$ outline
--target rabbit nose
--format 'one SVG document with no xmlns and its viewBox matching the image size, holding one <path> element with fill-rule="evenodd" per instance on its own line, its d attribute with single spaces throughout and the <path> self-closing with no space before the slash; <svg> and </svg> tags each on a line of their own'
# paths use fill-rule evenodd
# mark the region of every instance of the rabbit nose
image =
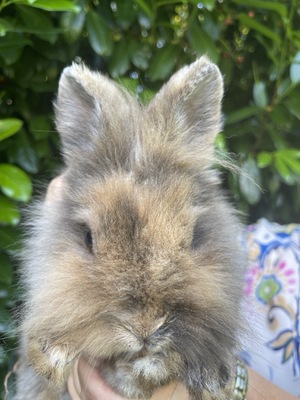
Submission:
<svg viewBox="0 0 300 400">
<path fill-rule="evenodd" d="M 161 340 L 157 340 L 153 341 L 150 339 L 144 341 L 144 346 L 142 350 L 142 354 L 143 352 L 146 354 L 150 355 L 163 356 L 167 353 L 169 348 L 170 340 L 166 340 L 162 337 Z"/>
<path fill-rule="evenodd" d="M 149 348 L 147 347 L 151 346 L 151 339 L 149 337 L 145 337 L 143 338 L 142 339 L 143 347 L 145 348 Z"/>
<path fill-rule="evenodd" d="M 159 347 L 159 341 L 156 339 L 155 341 L 150 335 L 149 337 L 145 337 L 141 338 L 140 342 L 142 347 L 142 351 L 152 351 Z"/>
<path fill-rule="evenodd" d="M 141 337 L 146 339 L 156 334 L 157 334 L 157 332 L 161 330 L 166 321 L 167 317 L 168 316 L 163 316 L 165 317 L 161 317 L 154 319 L 145 320 L 141 322 L 138 328 L 139 334 L 140 332 Z"/>
<path fill-rule="evenodd" d="M 154 343 L 158 341 L 160 339 L 158 339 L 156 331 L 154 333 L 153 331 L 149 333 L 149 331 L 143 330 L 142 332 L 140 331 L 136 336 L 138 339 L 140 344 L 144 350 L 153 347 Z"/>
<path fill-rule="evenodd" d="M 159 329 L 148 336 L 144 336 L 141 341 L 143 344 L 143 349 L 147 350 L 148 351 L 155 352 L 155 353 L 163 351 L 168 347 L 168 343 L 170 342 L 170 335 L 166 333 L 163 329 Z"/>
</svg>

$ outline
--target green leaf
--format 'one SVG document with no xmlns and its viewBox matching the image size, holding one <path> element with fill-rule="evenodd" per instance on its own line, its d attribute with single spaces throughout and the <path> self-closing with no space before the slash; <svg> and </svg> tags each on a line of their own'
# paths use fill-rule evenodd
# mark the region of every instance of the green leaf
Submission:
<svg viewBox="0 0 300 400">
<path fill-rule="evenodd" d="M 266 90 L 266 87 L 264 82 L 255 82 L 253 88 L 253 95 L 255 104 L 260 108 L 265 108 L 268 104 L 268 98 Z"/>
<path fill-rule="evenodd" d="M 125 44 L 122 42 L 116 45 L 113 53 L 110 59 L 109 66 L 108 64 L 110 74 L 112 78 L 116 78 L 125 74 L 128 70 L 130 65 L 128 47 L 123 45 Z"/>
<path fill-rule="evenodd" d="M 288 143 L 287 140 L 284 135 L 281 134 L 281 133 L 274 124 L 267 124 L 266 127 L 267 131 L 272 143 L 277 150 L 281 150 L 286 148 L 288 147 Z"/>
<path fill-rule="evenodd" d="M 208 34 L 211 39 L 215 42 L 220 38 L 221 28 L 219 23 L 218 20 L 213 17 L 213 14 L 206 13 L 205 17 L 203 21 L 201 21 L 201 26 L 206 33 Z"/>
<path fill-rule="evenodd" d="M 49 154 L 51 154 L 51 150 L 49 140 L 45 139 L 43 140 L 38 140 L 33 143 L 33 145 L 35 153 L 39 159 L 44 158 L 47 160 L 49 158 Z"/>
<path fill-rule="evenodd" d="M 276 196 L 276 197 L 278 196 L 278 192 L 280 189 L 281 184 L 281 180 L 280 180 L 278 175 L 277 174 L 273 174 L 270 179 L 269 183 L 269 189 L 271 194 Z"/>
<path fill-rule="evenodd" d="M 18 241 L 19 235 L 18 230 L 14 227 L 7 226 L 3 227 L 0 226 L 0 248 L 10 253 L 14 252 L 15 250 L 19 249 L 20 245 Z"/>
<path fill-rule="evenodd" d="M 29 39 L 25 38 L 18 34 L 15 34 L 11 33 L 11 34 L 6 36 L 6 37 L 0 39 L 0 50 L 1 52 L 13 48 L 22 48 L 26 46 L 27 45 L 31 45 L 32 43 Z"/>
<path fill-rule="evenodd" d="M 32 189 L 31 181 L 28 175 L 18 167 L 8 164 L 0 164 L 0 186 L 2 190 L 7 196 L 12 198 L 16 200 L 27 202 L 31 197 Z"/>
<path fill-rule="evenodd" d="M 149 6 L 146 1 L 142 0 L 135 0 L 136 2 L 139 6 L 148 16 L 151 20 L 153 20 L 155 16 L 154 12 L 153 11 Z"/>
<path fill-rule="evenodd" d="M 81 11 L 81 8 L 72 1 L 64 0 L 36 0 L 34 1 L 30 1 L 30 5 L 29 3 L 28 5 L 29 1 L 18 1 L 19 4 L 21 4 L 41 9 L 48 11 L 66 11 L 78 13 Z"/>
<path fill-rule="evenodd" d="M 24 34 L 32 34 L 38 36 L 42 39 L 47 41 L 52 44 L 54 44 L 59 34 L 63 33 L 63 30 L 60 28 L 45 29 L 41 28 L 40 29 L 32 28 L 30 25 L 28 26 L 16 24 L 9 29 L 7 29 L 7 32 L 19 33 Z M 1 27 L 0 25 L 0 29 L 1 31 Z M 0 35 L 1 37 L 1 33 L 0 31 Z"/>
<path fill-rule="evenodd" d="M 6 32 L 11 31 L 14 29 L 14 25 L 12 24 L 7 20 L 3 18 L 0 18 L 0 37 L 1 37 L 5 36 Z"/>
<path fill-rule="evenodd" d="M 175 0 L 155 0 L 155 4 L 156 8 L 162 7 L 163 6 L 172 4 L 173 6 L 176 2 L 177 3 L 179 2 Z M 197 4 L 200 2 L 198 1 L 196 4 Z M 192 0 L 194 1 L 196 0 Z"/>
<path fill-rule="evenodd" d="M 13 270 L 11 262 L 9 258 L 6 254 L 2 253 L 0 253 L 0 266 L 1 264 L 0 273 L 0 282 L 9 285 L 12 283 L 13 277 Z"/>
<path fill-rule="evenodd" d="M 215 7 L 215 5 L 216 1 L 214 0 L 201 0 L 201 2 L 208 11 L 212 11 Z M 198 2 L 199 4 L 199 1 Z"/>
<path fill-rule="evenodd" d="M 20 213 L 18 209 L 16 207 L 15 203 L 6 197 L 0 194 L 0 223 L 5 224 L 16 225 L 19 223 L 20 219 Z"/>
<path fill-rule="evenodd" d="M 299 51 L 294 58 L 294 59 L 290 67 L 290 77 L 293 84 L 296 84 L 300 82 L 300 51 Z"/>
<path fill-rule="evenodd" d="M 297 91 L 293 91 L 295 92 L 291 93 L 285 101 L 286 102 L 284 102 L 288 109 L 294 116 L 300 120 L 300 93 Z"/>
<path fill-rule="evenodd" d="M 261 177 L 260 172 L 255 162 L 252 158 L 250 158 L 244 162 L 242 167 L 241 172 L 239 179 L 239 184 L 241 192 L 248 203 L 252 205 L 257 204 L 261 197 L 261 188 L 260 190 Z"/>
<path fill-rule="evenodd" d="M 12 1 L 16 4 L 20 4 L 24 5 L 24 4 L 28 6 L 30 6 L 37 0 L 14 0 Z"/>
<path fill-rule="evenodd" d="M 24 123 L 20 120 L 15 118 L 8 118 L 0 120 L 0 141 L 9 137 L 13 135 L 18 132 L 21 128 L 23 124 Z"/>
<path fill-rule="evenodd" d="M 250 106 L 243 108 L 233 112 L 227 115 L 225 121 L 226 125 L 230 125 L 244 120 L 260 113 L 261 113 L 261 109 L 256 106 Z"/>
<path fill-rule="evenodd" d="M 291 88 L 291 82 L 290 78 L 286 78 L 288 79 L 284 79 L 279 85 L 277 89 L 277 95 L 281 97 L 282 95 L 283 97 L 286 93 L 290 92 Z"/>
<path fill-rule="evenodd" d="M 0 57 L 2 57 L 6 65 L 9 66 L 13 64 L 19 60 L 22 54 L 23 50 L 23 48 L 21 47 L 13 47 L 10 49 L 0 50 Z"/>
<path fill-rule="evenodd" d="M 26 171 L 33 174 L 38 172 L 38 161 L 37 156 L 29 139 L 25 132 L 21 131 L 16 137 L 12 147 L 10 147 L 8 151 L 9 161 L 12 164 L 17 164 L 21 166 Z"/>
<path fill-rule="evenodd" d="M 226 138 L 225 140 L 224 134 L 220 133 L 216 136 L 215 142 L 214 140 L 214 144 L 218 149 L 222 150 L 227 151 Z"/>
<path fill-rule="evenodd" d="M 212 39 L 201 27 L 198 21 L 195 21 L 190 27 L 187 32 L 187 37 L 190 43 L 192 48 L 196 53 L 199 56 L 207 54 L 210 59 L 214 62 L 218 62 L 219 58 L 219 54 L 214 41 Z"/>
<path fill-rule="evenodd" d="M 53 45 L 56 41 L 58 36 L 58 32 L 54 28 L 51 18 L 43 11 L 36 9 L 31 8 L 33 7 L 18 6 L 18 13 L 22 19 L 27 29 L 22 27 L 20 30 L 31 33 L 36 34 L 42 39 L 47 41 Z"/>
<path fill-rule="evenodd" d="M 143 104 L 147 104 L 152 100 L 156 93 L 155 91 L 144 88 L 142 92 L 139 93 L 139 98 Z"/>
<path fill-rule="evenodd" d="M 300 160 L 298 160 L 291 158 L 285 158 L 285 162 L 292 171 L 296 174 L 300 175 Z"/>
<path fill-rule="evenodd" d="M 246 14 L 238 14 L 237 17 L 240 21 L 243 24 L 261 34 L 267 37 L 277 44 L 277 45 L 281 45 L 281 40 L 280 36 L 270 29 L 256 20 L 250 17 Z"/>
<path fill-rule="evenodd" d="M 294 173 L 299 174 L 300 174 L 300 150 L 296 149 L 285 149 L 277 152 L 277 156 L 278 156 L 282 159 L 283 159 L 286 164 Z"/>
<path fill-rule="evenodd" d="M 179 51 L 177 47 L 173 45 L 168 45 L 158 50 L 158 51 L 153 58 L 150 67 L 148 71 L 148 76 L 152 81 L 161 80 L 165 79 L 170 76 L 176 64 Z"/>
<path fill-rule="evenodd" d="M 290 184 L 288 185 L 294 184 L 294 180 L 295 181 L 292 173 L 285 161 L 284 157 L 281 156 L 280 152 L 276 152 L 274 155 L 274 164 L 277 171 L 286 184 Z"/>
<path fill-rule="evenodd" d="M 280 150 L 280 154 L 284 156 L 284 157 L 291 158 L 300 158 L 300 149 L 287 148 L 289 149 Z"/>
<path fill-rule="evenodd" d="M 130 57 L 131 61 L 135 67 L 142 70 L 146 70 L 149 66 L 149 60 L 151 57 L 151 53 L 149 47 L 145 45 L 140 45 L 137 43 L 132 42 L 130 46 Z"/>
<path fill-rule="evenodd" d="M 287 17 L 287 7 L 283 4 L 278 3 L 280 2 L 275 1 L 255 0 L 233 0 L 234 2 L 235 3 L 244 6 L 253 7 L 266 10 L 275 11 L 283 17 Z"/>
<path fill-rule="evenodd" d="M 85 20 L 86 15 L 84 10 L 77 14 L 67 12 L 62 15 L 61 24 L 64 29 L 64 36 L 69 43 L 74 43 L 80 36 L 84 26 Z"/>
<path fill-rule="evenodd" d="M 235 69 L 235 67 L 234 63 L 232 59 L 225 57 L 227 58 L 222 57 L 219 63 L 219 67 L 223 76 L 224 82 L 225 87 L 231 87 L 232 83 L 232 81 L 234 78 L 233 74 Z"/>
<path fill-rule="evenodd" d="M 122 86 L 130 93 L 135 96 L 137 95 L 138 80 L 136 79 L 129 78 L 125 77 L 121 77 L 123 78 L 118 79 L 118 83 Z"/>
<path fill-rule="evenodd" d="M 141 15 L 140 10 L 136 6 L 136 2 L 131 0 L 123 0 L 121 1 L 116 1 L 117 5 L 116 9 L 114 13 L 115 20 L 117 24 L 122 30 L 123 31 L 127 31 L 134 22 L 139 14 Z M 148 17 L 144 15 L 145 18 L 149 19 Z"/>
<path fill-rule="evenodd" d="M 196 5 L 200 4 L 199 3 L 203 5 L 202 8 L 206 8 L 207 10 L 211 12 L 215 7 L 216 0 L 201 0 L 201 2 L 198 0 L 191 0 L 192 3 Z M 171 2 L 174 3 L 175 3 L 174 0 Z"/>
<path fill-rule="evenodd" d="M 216 5 L 216 0 L 201 0 L 201 2 L 198 0 L 191 0 L 191 2 L 197 6 L 200 2 L 202 4 L 202 8 L 206 8 L 209 11 L 213 11 Z M 174 3 L 174 0 L 171 2 Z M 162 2 L 163 4 L 163 1 Z"/>
<path fill-rule="evenodd" d="M 30 131 L 35 140 L 39 140 L 43 139 L 48 138 L 49 134 L 52 133 L 53 127 L 52 128 L 50 117 L 46 115 L 35 115 L 30 119 L 29 126 Z"/>
<path fill-rule="evenodd" d="M 284 104 L 279 104 L 274 106 L 269 114 L 272 121 L 276 124 L 278 128 L 285 127 L 287 127 L 283 129 L 290 129 L 290 121 L 291 119 L 290 112 Z"/>
<path fill-rule="evenodd" d="M 21 36 L 21 35 L 10 32 L 6 34 L 6 36 L 0 39 L 0 55 L 3 59 L 5 61 L 6 65 L 11 65 L 17 61 L 20 57 L 23 51 L 23 48 L 28 45 L 32 45 L 32 42 L 28 39 Z"/>
<path fill-rule="evenodd" d="M 8 332 L 10 329 L 9 324 L 10 320 L 10 316 L 7 310 L 5 309 L 0 309 L 0 335 L 7 334 L 7 330 Z"/>
<path fill-rule="evenodd" d="M 272 154 L 267 152 L 260 152 L 257 157 L 257 164 L 259 168 L 264 168 L 270 165 L 271 165 L 272 161 Z"/>
<path fill-rule="evenodd" d="M 87 28 L 89 41 L 91 46 L 96 54 L 103 56 L 107 56 L 111 55 L 113 48 L 113 43 L 112 34 L 111 30 L 106 21 L 102 16 L 94 11 L 90 11 L 87 15 Z"/>
</svg>

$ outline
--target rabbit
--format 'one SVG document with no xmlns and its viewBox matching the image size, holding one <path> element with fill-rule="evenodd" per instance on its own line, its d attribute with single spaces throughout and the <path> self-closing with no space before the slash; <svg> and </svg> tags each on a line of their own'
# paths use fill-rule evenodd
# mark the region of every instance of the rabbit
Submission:
<svg viewBox="0 0 300 400">
<path fill-rule="evenodd" d="M 239 310 L 242 296 L 244 256 L 239 239 L 240 223 L 237 214 L 220 187 L 220 175 L 213 166 L 218 162 L 213 144 L 222 124 L 221 107 L 223 92 L 223 79 L 218 67 L 205 57 L 200 58 L 176 72 L 147 105 L 142 105 L 135 97 L 104 75 L 77 64 L 65 68 L 61 76 L 55 107 L 56 126 L 60 135 L 65 166 L 62 172 L 64 183 L 58 198 L 50 202 L 40 201 L 34 205 L 29 221 L 28 236 L 23 256 L 22 278 L 26 294 L 23 317 L 20 326 L 20 363 L 16 386 L 18 400 L 44 399 L 48 400 L 69 399 L 66 388 L 66 380 L 74 362 L 80 355 L 92 363 L 100 363 L 102 376 L 116 392 L 128 399 L 149 399 L 157 388 L 172 381 L 180 381 L 187 387 L 191 399 L 232 399 L 228 383 L 233 376 L 241 319 Z"/>
</svg>

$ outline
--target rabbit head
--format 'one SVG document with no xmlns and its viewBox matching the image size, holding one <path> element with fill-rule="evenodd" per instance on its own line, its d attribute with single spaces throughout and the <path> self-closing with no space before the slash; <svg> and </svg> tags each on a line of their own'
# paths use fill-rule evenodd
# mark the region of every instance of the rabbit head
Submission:
<svg viewBox="0 0 300 400">
<path fill-rule="evenodd" d="M 239 324 L 239 305 L 242 288 L 243 258 L 238 239 L 239 224 L 234 212 L 219 187 L 218 173 L 211 168 L 215 162 L 213 142 L 221 127 L 222 77 L 217 67 L 204 57 L 175 73 L 147 106 L 143 106 L 119 86 L 105 76 L 75 64 L 65 69 L 61 77 L 55 107 L 57 128 L 60 134 L 66 167 L 63 176 L 63 185 L 55 199 L 36 206 L 33 224 L 25 253 L 24 277 L 28 290 L 25 319 L 22 326 L 29 360 L 35 371 L 55 382 L 63 381 L 75 358 L 81 356 L 101 365 L 103 375 L 115 389 L 128 398 L 149 398 L 156 387 L 175 379 L 185 382 L 194 399 L 200 399 L 204 391 L 219 398 L 230 374 L 232 359 L 237 342 L 236 335 Z"/>
</svg>

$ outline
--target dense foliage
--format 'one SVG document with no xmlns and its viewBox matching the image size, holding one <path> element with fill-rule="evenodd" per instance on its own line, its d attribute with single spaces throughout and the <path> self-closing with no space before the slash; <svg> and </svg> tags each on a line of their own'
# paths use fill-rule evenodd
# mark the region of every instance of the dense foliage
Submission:
<svg viewBox="0 0 300 400">
<path fill-rule="evenodd" d="M 85 0 L 3 0 L 0 4 L 0 245 L 0 338 L 4 340 L 0 348 L 0 381 L 12 364 L 10 350 L 15 344 L 14 327 L 10 321 L 10 312 L 15 306 L 17 296 L 13 278 L 15 266 L 10 257 L 19 246 L 20 207 L 31 199 L 33 182 L 45 181 L 57 173 L 60 160 L 58 149 L 58 138 L 52 123 L 52 102 L 61 70 L 73 61 L 78 62 L 84 61 L 93 68 L 104 71 L 140 97 L 141 101 L 147 101 L 170 75 L 178 68 L 205 53 L 219 65 L 225 77 L 226 91 L 224 102 L 224 129 L 216 141 L 221 153 L 234 152 L 243 174 L 237 175 L 224 171 L 224 185 L 230 189 L 234 200 L 251 221 L 263 216 L 282 223 L 300 221 L 300 151 L 299 146 L 300 124 L 300 0 L 277 1 L 273 0 L 181 0 Z"/>
</svg>

